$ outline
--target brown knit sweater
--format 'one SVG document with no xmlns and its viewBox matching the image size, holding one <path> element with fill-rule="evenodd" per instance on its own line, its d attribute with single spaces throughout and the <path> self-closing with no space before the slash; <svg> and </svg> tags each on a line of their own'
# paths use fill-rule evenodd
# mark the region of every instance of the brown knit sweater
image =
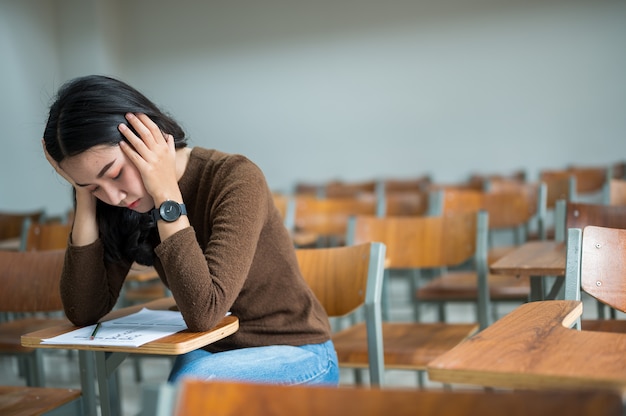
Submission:
<svg viewBox="0 0 626 416">
<path fill-rule="evenodd" d="M 190 330 L 200 331 L 212 328 L 229 310 L 240 319 L 240 329 L 234 334 L 205 348 L 210 351 L 221 351 L 254 346 L 281 345 L 299 345 L 324 342 L 330 339 L 330 329 L 327 315 L 301 276 L 290 237 L 274 204 L 271 193 L 259 168 L 245 157 L 194 147 L 184 174 L 179 182 L 191 226 L 178 232 L 155 247 L 156 258 L 155 267 L 164 283 L 169 287 Z M 67 317 L 76 325 L 92 324 L 113 309 L 130 266 L 104 264 L 101 240 L 87 246 L 68 246 L 61 284 L 61 293 Z"/>
</svg>

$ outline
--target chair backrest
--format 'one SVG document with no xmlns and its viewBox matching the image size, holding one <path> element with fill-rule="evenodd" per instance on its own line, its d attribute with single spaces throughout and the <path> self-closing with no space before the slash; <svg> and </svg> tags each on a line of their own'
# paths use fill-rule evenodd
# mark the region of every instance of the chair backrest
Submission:
<svg viewBox="0 0 626 416">
<path fill-rule="evenodd" d="M 437 216 L 409 217 L 391 217 L 355 216 L 350 220 L 346 244 L 361 244 L 368 241 L 378 241 L 384 243 L 387 248 L 386 252 L 385 267 L 389 269 L 414 269 L 443 268 L 457 266 L 472 260 L 477 275 L 479 320 L 482 328 L 489 324 L 489 293 L 487 281 L 488 214 L 484 211 L 474 213 L 462 213 Z"/>
<path fill-rule="evenodd" d="M 382 297 L 382 286 L 384 271 L 385 245 L 378 242 L 368 242 L 363 244 L 339 247 L 325 248 L 297 249 L 296 254 L 302 275 L 330 317 L 337 317 L 344 316 L 363 306 L 364 308 L 368 342 L 368 353 L 370 368 L 370 378 L 374 384 L 382 385 L 384 365 L 383 357 L 381 301 Z"/>
<path fill-rule="evenodd" d="M 44 218 L 44 210 L 35 210 L 37 211 L 21 212 L 0 212 L 0 240 L 18 238 L 22 237 L 24 230 L 24 225 L 25 221 L 37 222 Z"/>
<path fill-rule="evenodd" d="M 359 197 L 365 195 L 372 195 L 376 194 L 379 183 L 375 180 L 371 180 L 360 182 L 336 181 L 331 181 L 325 184 L 325 197 L 330 198 L 339 198 L 346 197 L 350 198 Z"/>
<path fill-rule="evenodd" d="M 487 213 L 468 213 L 450 214 L 439 216 L 409 217 L 398 216 L 394 217 L 356 216 L 350 220 L 347 238 L 347 244 L 361 244 L 368 241 L 378 241 L 383 243 L 387 246 L 385 266 L 390 269 L 415 268 L 437 268 L 457 266 L 473 258 L 480 249 L 486 250 L 486 233 Z"/>
<path fill-rule="evenodd" d="M 296 254 L 302 275 L 321 303 L 330 317 L 338 317 L 347 315 L 366 303 L 376 304 L 380 302 L 379 284 L 382 288 L 382 278 L 385 250 L 385 246 L 380 243 L 370 242 L 351 246 L 324 248 L 296 249 Z"/>
<path fill-rule="evenodd" d="M 45 250 L 56 250 L 65 249 L 68 243 L 68 239 L 73 225 L 69 223 L 61 223 L 57 222 L 51 223 L 46 223 L 32 222 L 28 227 L 25 237 L 25 240 L 22 248 L 26 251 Z"/>
<path fill-rule="evenodd" d="M 589 225 L 614 228 L 621 228 L 626 229 L 626 206 L 615 206 L 600 204 L 570 202 L 562 200 L 557 203 L 555 219 L 555 239 L 559 241 L 564 241 L 566 237 L 566 230 L 573 228 L 578 228 L 582 229 Z"/>
<path fill-rule="evenodd" d="M 605 203 L 609 205 L 626 206 L 626 179 L 612 179 L 607 182 L 605 192 Z"/>
<path fill-rule="evenodd" d="M 544 171 L 540 173 L 540 181 L 546 185 L 546 205 L 547 209 L 554 209 L 558 200 L 574 201 L 577 195 L 576 188 L 576 180 L 575 176 L 568 172 L 558 171 Z"/>
<path fill-rule="evenodd" d="M 568 230 L 566 280 L 566 299 L 575 300 L 580 300 L 580 289 L 602 302 L 622 312 L 626 312 L 626 229 L 594 226 L 587 226 L 583 228 L 572 228 Z"/>
<path fill-rule="evenodd" d="M 385 191 L 384 199 L 385 201 L 385 208 L 384 215 L 389 216 L 412 216 L 427 215 L 429 204 L 429 195 L 428 191 L 422 190 L 404 191 Z"/>
<path fill-rule="evenodd" d="M 376 215 L 379 210 L 379 203 L 377 198 L 373 195 L 369 195 L 365 197 L 351 198 L 320 198 L 296 195 L 295 200 L 294 226 L 296 231 L 314 233 L 323 236 L 345 236 L 348 220 L 350 216 L 357 215 Z"/>
<path fill-rule="evenodd" d="M 468 182 L 471 186 L 470 187 L 477 189 L 492 190 L 493 186 L 499 187 L 500 186 L 517 185 L 525 183 L 527 180 L 526 170 L 520 169 L 507 174 L 489 174 L 475 173 L 470 175 Z"/>
<path fill-rule="evenodd" d="M 440 215 L 444 213 L 475 212 L 485 209 L 489 214 L 489 229 L 510 229 L 528 224 L 533 217 L 538 211 L 539 205 L 539 184 L 518 184 L 515 188 L 511 187 L 497 191 L 491 191 L 464 189 L 446 189 L 435 191 L 431 196 L 432 205 L 429 211 L 431 215 Z"/>
<path fill-rule="evenodd" d="M 603 188 L 606 182 L 612 174 L 612 168 L 604 166 L 571 166 L 566 169 L 567 171 L 573 174 L 576 179 L 576 192 L 579 194 L 587 194 L 600 192 Z"/>
<path fill-rule="evenodd" d="M 10 251 L 0 251 L 0 312 L 49 312 L 62 310 L 62 304 L 59 289 L 60 278 L 64 262 L 65 250 L 48 250 L 46 251 L 32 251 L 28 252 Z"/>
<path fill-rule="evenodd" d="M 381 180 L 383 186 L 385 191 L 390 193 L 412 191 L 420 191 L 427 190 L 432 182 L 432 178 L 428 175 L 424 175 L 415 177 L 411 178 L 388 178 Z"/>
</svg>

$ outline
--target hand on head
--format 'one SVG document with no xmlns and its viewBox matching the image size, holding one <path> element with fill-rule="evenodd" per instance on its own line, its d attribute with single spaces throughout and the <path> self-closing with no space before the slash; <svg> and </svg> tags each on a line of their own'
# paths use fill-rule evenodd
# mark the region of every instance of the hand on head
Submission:
<svg viewBox="0 0 626 416">
<path fill-rule="evenodd" d="M 169 198 L 174 194 L 179 193 L 176 171 L 176 151 L 172 135 L 165 135 L 155 123 L 145 114 L 129 114 L 125 117 L 136 133 L 125 124 L 120 124 L 118 129 L 129 142 L 120 142 L 120 148 L 137 168 L 141 175 L 147 192 L 157 201 Z"/>
</svg>

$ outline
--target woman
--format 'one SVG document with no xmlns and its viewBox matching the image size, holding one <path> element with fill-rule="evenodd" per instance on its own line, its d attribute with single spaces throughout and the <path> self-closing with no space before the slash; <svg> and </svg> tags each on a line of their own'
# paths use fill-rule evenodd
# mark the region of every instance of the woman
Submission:
<svg viewBox="0 0 626 416">
<path fill-rule="evenodd" d="M 172 383 L 186 376 L 208 379 L 223 379 L 286 384 L 337 384 L 339 375 L 327 315 L 301 277 L 291 239 L 273 202 L 271 193 L 259 168 L 244 157 L 196 147 L 191 149 L 180 126 L 138 91 L 123 82 L 103 76 L 87 76 L 70 81 L 61 88 L 50 110 L 43 141 L 46 157 L 59 174 L 73 186 L 75 195 L 75 217 L 61 281 L 61 292 L 66 316 L 78 326 L 93 324 L 114 307 L 127 274 L 133 262 L 155 266 L 164 284 L 170 289 L 190 331 L 203 331 L 212 328 L 229 310 L 240 319 L 240 328 L 235 334 L 206 347 L 178 357 L 169 378 Z"/>
</svg>

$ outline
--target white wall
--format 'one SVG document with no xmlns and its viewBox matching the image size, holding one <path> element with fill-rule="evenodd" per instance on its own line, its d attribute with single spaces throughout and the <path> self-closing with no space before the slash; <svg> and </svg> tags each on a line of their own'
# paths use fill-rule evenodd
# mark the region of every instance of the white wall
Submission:
<svg viewBox="0 0 626 416">
<path fill-rule="evenodd" d="M 0 26 L 2 60 L 11 55 L 11 64 L 0 66 L 0 87 L 11 86 L 10 95 L 2 94 L 2 116 L 11 134 L 0 139 L 15 148 L 10 157 L 2 155 L 14 169 L 0 168 L 0 208 L 17 206 L 15 200 L 46 204 L 56 211 L 65 205 L 65 194 L 50 176 L 37 151 L 45 113 L 39 90 L 54 91 L 59 81 L 90 72 L 106 73 L 129 81 L 172 113 L 187 128 L 192 144 L 246 154 L 260 165 L 274 189 L 288 189 L 296 180 L 369 179 L 378 176 L 406 176 L 430 173 L 436 180 L 448 182 L 464 179 L 469 172 L 504 173 L 525 167 L 531 177 L 544 167 L 562 167 L 570 163 L 591 165 L 615 162 L 626 158 L 626 85 L 623 78 L 626 65 L 626 2 L 615 0 L 545 1 L 495 0 L 321 0 L 312 2 L 277 0 L 225 2 L 211 1 L 118 0 L 0 1 L 0 14 L 19 10 L 21 20 Z M 14 59 L 37 68 L 23 80 Z M 27 165 L 33 176 L 7 179 L 5 173 L 22 173 Z M 45 53 L 10 55 L 28 45 Z M 7 31 L 12 41 L 7 45 L 3 31 Z M 25 101 L 18 109 L 15 100 Z"/>
</svg>

